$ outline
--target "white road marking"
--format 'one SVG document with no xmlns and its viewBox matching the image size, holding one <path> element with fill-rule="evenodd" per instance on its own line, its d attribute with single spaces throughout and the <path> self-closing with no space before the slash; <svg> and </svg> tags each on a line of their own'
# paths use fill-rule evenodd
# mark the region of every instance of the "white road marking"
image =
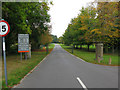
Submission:
<svg viewBox="0 0 120 90">
<path fill-rule="evenodd" d="M 67 51 L 63 48 L 62 48 L 64 51 L 70 54 L 74 57 L 86 63 L 89 63 L 76 56 Z"/>
<path fill-rule="evenodd" d="M 87 63 L 87 62 L 76 56 L 70 53 L 71 55 L 80 60 Z M 69 52 L 68 51 L 68 53 L 69 53 Z"/>
<path fill-rule="evenodd" d="M 78 59 L 84 62 L 87 62 L 83 60 L 78 57 L 75 57 Z"/>
<path fill-rule="evenodd" d="M 84 83 L 83 83 L 79 77 L 77 77 L 77 79 L 80 84 L 84 89 L 84 90 L 88 90 Z"/>
</svg>

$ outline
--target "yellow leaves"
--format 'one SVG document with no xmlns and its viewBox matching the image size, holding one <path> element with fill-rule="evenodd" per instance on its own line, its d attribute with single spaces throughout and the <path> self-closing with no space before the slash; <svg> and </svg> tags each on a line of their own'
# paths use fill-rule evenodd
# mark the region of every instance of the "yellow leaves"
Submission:
<svg viewBox="0 0 120 90">
<path fill-rule="evenodd" d="M 102 31 L 99 29 L 94 29 L 89 32 L 93 35 L 97 35 L 98 36 L 102 35 Z M 93 32 L 94 32 L 94 33 L 93 34 Z"/>
<path fill-rule="evenodd" d="M 84 23 L 83 19 L 82 21 L 81 19 L 81 23 Z"/>
<path fill-rule="evenodd" d="M 91 30 L 91 34 L 93 32 L 96 32 L 100 29 L 95 29 Z"/>
<path fill-rule="evenodd" d="M 84 16 L 80 16 L 81 19 L 84 19 Z"/>
<path fill-rule="evenodd" d="M 118 27 L 120 25 L 115 25 L 113 26 Z"/>
<path fill-rule="evenodd" d="M 112 31 L 112 36 L 116 37 L 120 37 L 118 33 L 119 33 L 120 30 L 118 29 L 116 29 L 113 33 Z"/>
<path fill-rule="evenodd" d="M 109 25 L 113 26 L 114 24 L 113 23 L 109 23 Z"/>
<path fill-rule="evenodd" d="M 91 18 L 90 14 L 88 17 L 89 18 Z"/>
<path fill-rule="evenodd" d="M 80 30 L 87 30 L 87 28 L 88 27 L 84 26 L 80 28 L 78 29 Z"/>
<path fill-rule="evenodd" d="M 101 32 L 97 32 L 97 34 L 101 34 Z"/>
<path fill-rule="evenodd" d="M 113 35 L 112 34 L 108 34 L 110 35 L 108 36 L 112 38 Z"/>
<path fill-rule="evenodd" d="M 45 33 L 41 35 L 41 41 L 40 39 L 41 44 L 45 45 L 50 43 L 51 41 L 52 43 L 52 38 L 48 31 L 46 32 Z"/>
<path fill-rule="evenodd" d="M 91 17 L 90 15 L 83 15 L 85 16 L 80 16 L 81 20 L 82 21 L 83 21 Z"/>
</svg>

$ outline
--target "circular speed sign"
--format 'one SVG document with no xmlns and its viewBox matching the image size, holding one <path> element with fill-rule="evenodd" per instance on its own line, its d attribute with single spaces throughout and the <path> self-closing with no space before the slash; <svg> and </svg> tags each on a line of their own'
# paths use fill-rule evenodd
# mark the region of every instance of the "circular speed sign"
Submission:
<svg viewBox="0 0 120 90">
<path fill-rule="evenodd" d="M 9 22 L 7 22 L 3 20 L 1 20 L 0 23 L 0 36 L 4 37 L 5 36 L 9 33 L 10 29 L 10 27 L 8 23 Z"/>
</svg>

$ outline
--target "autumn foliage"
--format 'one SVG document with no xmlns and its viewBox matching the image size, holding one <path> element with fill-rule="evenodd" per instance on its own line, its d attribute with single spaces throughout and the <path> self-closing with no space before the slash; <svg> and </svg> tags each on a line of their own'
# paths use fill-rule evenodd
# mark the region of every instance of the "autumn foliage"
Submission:
<svg viewBox="0 0 120 90">
<path fill-rule="evenodd" d="M 64 44 L 71 45 L 69 44 L 78 45 L 90 45 L 94 43 L 95 42 L 103 42 L 104 44 L 104 46 L 115 49 L 116 46 L 116 48 L 118 47 L 117 42 L 119 42 L 120 35 L 119 37 L 118 33 L 120 29 L 119 24 L 119 14 L 118 9 L 119 3 L 117 2 L 93 2 L 88 5 L 88 7 L 84 8 L 84 7 L 81 9 L 79 14 L 76 18 L 72 19 L 65 32 L 63 36 L 63 40 Z"/>
</svg>

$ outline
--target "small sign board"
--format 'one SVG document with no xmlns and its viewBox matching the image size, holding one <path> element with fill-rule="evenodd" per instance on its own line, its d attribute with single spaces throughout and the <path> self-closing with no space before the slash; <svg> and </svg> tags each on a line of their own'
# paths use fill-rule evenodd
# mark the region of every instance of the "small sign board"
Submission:
<svg viewBox="0 0 120 90">
<path fill-rule="evenodd" d="M 29 52 L 29 34 L 18 34 L 18 50 L 19 54 L 21 52 Z"/>
</svg>

